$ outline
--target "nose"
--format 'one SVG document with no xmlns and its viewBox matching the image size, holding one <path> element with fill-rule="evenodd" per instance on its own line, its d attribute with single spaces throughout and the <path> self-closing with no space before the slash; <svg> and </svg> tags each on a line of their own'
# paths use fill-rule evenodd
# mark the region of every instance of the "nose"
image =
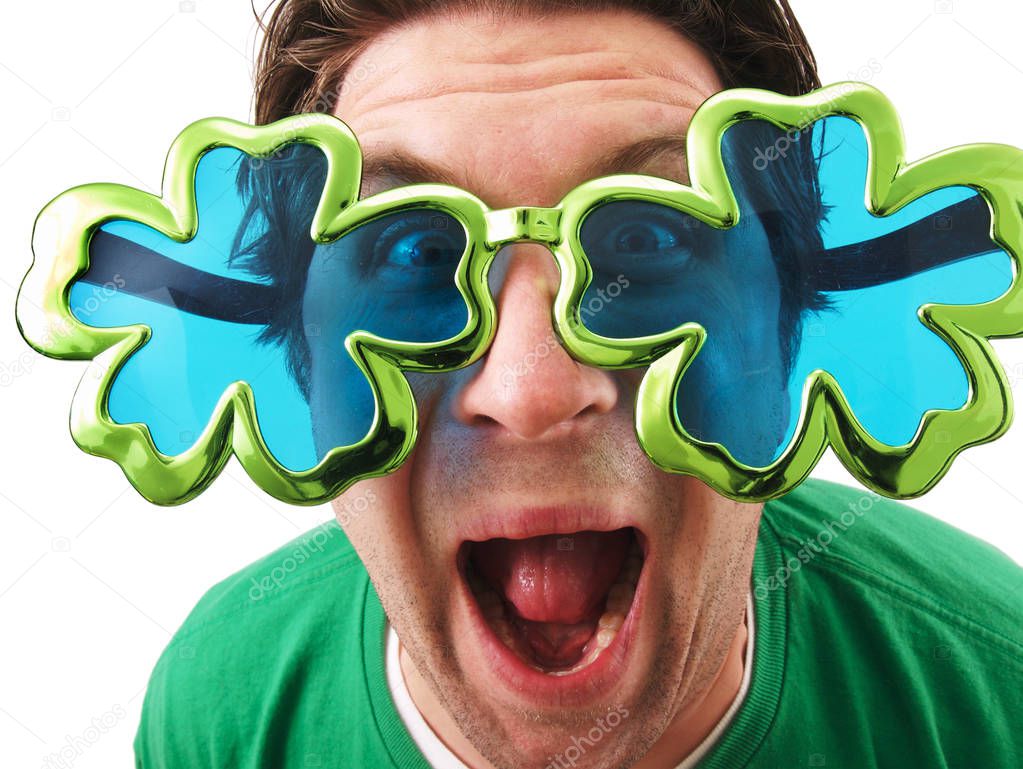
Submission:
<svg viewBox="0 0 1023 769">
<path fill-rule="evenodd" d="M 492 269 L 492 286 L 499 267 L 505 268 L 496 301 L 498 310 L 496 334 L 481 366 L 463 386 L 453 404 L 457 418 L 469 425 L 495 426 L 521 439 L 535 440 L 572 426 L 579 421 L 611 411 L 617 403 L 617 385 L 609 372 L 581 364 L 569 356 L 557 339 L 551 321 L 551 309 L 559 280 L 558 269 L 547 247 L 532 243 L 517 243 L 502 248 Z M 505 265 L 498 264 L 503 257 Z"/>
</svg>

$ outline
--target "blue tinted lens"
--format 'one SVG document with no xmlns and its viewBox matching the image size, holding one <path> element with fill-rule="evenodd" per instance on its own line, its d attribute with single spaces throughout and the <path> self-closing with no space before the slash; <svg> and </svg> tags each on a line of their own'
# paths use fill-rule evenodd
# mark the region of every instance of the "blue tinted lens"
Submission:
<svg viewBox="0 0 1023 769">
<path fill-rule="evenodd" d="M 666 206 L 636 201 L 613 201 L 592 211 L 583 222 L 579 241 L 593 269 L 593 280 L 582 298 L 581 319 L 592 332 L 616 338 L 654 334 L 693 320 L 706 328 L 708 340 L 683 378 L 675 408 L 682 426 L 695 438 L 724 445 L 739 462 L 761 467 L 778 458 L 790 443 L 799 419 L 804 381 L 816 369 L 833 374 L 859 420 L 874 437 L 893 446 L 910 442 L 925 410 L 961 408 L 970 396 L 966 374 L 952 349 L 916 317 L 924 303 L 973 304 L 994 299 L 1010 287 L 1013 269 L 1010 257 L 989 238 L 990 210 L 978 192 L 961 186 L 936 190 L 886 217 L 873 216 L 863 206 L 868 150 L 862 128 L 850 118 L 828 117 L 801 133 L 786 133 L 762 121 L 744 121 L 727 130 L 722 148 L 726 168 L 740 207 L 739 224 L 720 230 Z"/>
<path fill-rule="evenodd" d="M 467 308 L 455 284 L 456 269 L 466 246 L 465 231 L 456 219 L 439 211 L 418 209 L 387 215 L 358 227 L 329 245 L 315 247 L 302 306 L 310 364 L 306 373 L 315 442 L 321 455 L 335 446 L 352 444 L 367 432 L 373 416 L 372 395 L 367 383 L 342 344 L 352 330 L 362 329 L 386 338 L 410 342 L 437 342 L 457 335 L 467 322 Z"/>
<path fill-rule="evenodd" d="M 96 232 L 90 245 L 90 269 L 72 286 L 70 302 L 75 317 L 98 328 L 142 323 L 152 329 L 152 337 L 126 364 L 113 382 L 108 408 L 117 423 L 146 423 L 160 452 L 175 456 L 190 447 L 206 425 L 217 401 L 231 383 L 242 380 L 252 386 L 259 425 L 269 450 L 282 465 L 293 470 L 309 469 L 333 447 L 349 445 L 364 437 L 373 422 L 374 408 L 371 388 L 344 348 L 346 335 L 360 329 L 397 341 L 437 342 L 458 334 L 466 322 L 467 309 L 455 283 L 455 271 L 466 246 L 465 233 L 459 222 L 444 212 L 418 209 L 390 215 L 362 224 L 328 245 L 315 245 L 308 234 L 326 177 L 326 158 L 315 146 L 295 144 L 268 159 L 252 159 L 232 148 L 218 148 L 203 155 L 195 175 L 199 228 L 194 240 L 181 244 L 144 225 L 126 221 L 109 222 Z"/>
</svg>

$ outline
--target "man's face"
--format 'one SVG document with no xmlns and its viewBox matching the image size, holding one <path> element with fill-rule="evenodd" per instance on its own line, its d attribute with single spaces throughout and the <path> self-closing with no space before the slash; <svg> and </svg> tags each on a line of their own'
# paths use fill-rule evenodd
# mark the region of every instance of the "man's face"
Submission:
<svg viewBox="0 0 1023 769">
<path fill-rule="evenodd" d="M 644 755 L 680 710 L 698 701 L 719 670 L 743 616 L 760 506 L 733 504 L 691 478 L 662 473 L 643 455 L 633 432 L 633 405 L 639 372 L 610 372 L 580 365 L 552 341 L 551 308 L 559 273 L 546 247 L 522 243 L 505 248 L 490 275 L 499 310 L 496 338 L 483 361 L 457 373 L 416 377 L 421 432 L 414 453 L 396 474 L 359 483 L 335 502 L 336 512 L 368 570 L 386 611 L 419 674 L 467 738 L 497 767 L 544 766 L 603 719 L 615 729 L 576 765 L 627 766 Z M 413 181 L 447 181 L 468 190 L 494 208 L 522 205 L 549 206 L 586 179 L 614 171 L 647 173 L 685 181 L 681 140 L 696 106 L 722 86 L 704 53 L 661 23 L 624 12 L 536 17 L 430 17 L 374 38 L 352 66 L 335 113 L 353 128 L 367 157 L 363 196 Z M 357 496 L 374 501 L 368 512 L 352 513 Z M 425 163 L 444 178 L 419 179 Z M 395 158 L 415 158 L 403 175 Z"/>
</svg>

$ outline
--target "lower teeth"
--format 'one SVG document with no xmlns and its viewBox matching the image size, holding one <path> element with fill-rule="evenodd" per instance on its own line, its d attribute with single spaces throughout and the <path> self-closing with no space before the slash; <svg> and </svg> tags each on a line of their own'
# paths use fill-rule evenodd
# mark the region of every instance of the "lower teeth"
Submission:
<svg viewBox="0 0 1023 769">
<path fill-rule="evenodd" d="M 467 568 L 467 578 L 484 617 L 501 641 L 535 669 L 553 675 L 562 676 L 577 672 L 591 664 L 597 659 L 602 651 L 610 646 L 622 625 L 632 603 L 643 563 L 642 553 L 638 541 L 634 538 L 619 575 L 608 592 L 604 610 L 598 620 L 596 630 L 584 647 L 581 658 L 569 668 L 557 669 L 544 668 L 530 661 L 533 655 L 527 644 L 522 643 L 514 631 L 503 598 L 471 569 Z"/>
</svg>

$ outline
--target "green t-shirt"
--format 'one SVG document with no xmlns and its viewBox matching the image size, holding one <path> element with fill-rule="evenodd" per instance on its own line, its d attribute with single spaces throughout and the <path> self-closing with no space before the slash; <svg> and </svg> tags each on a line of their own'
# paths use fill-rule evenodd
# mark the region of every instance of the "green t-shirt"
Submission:
<svg viewBox="0 0 1023 769">
<path fill-rule="evenodd" d="M 917 511 L 866 492 L 810 480 L 794 492 L 765 506 L 753 567 L 755 622 L 754 662 L 748 692 L 732 722 L 699 766 L 703 769 L 771 768 L 1020 769 L 1023 755 L 1023 570 L 994 548 Z M 158 660 L 150 682 L 135 743 L 136 767 L 143 769 L 429 768 L 396 713 L 386 682 L 384 650 L 385 613 L 358 557 L 337 524 L 330 521 L 208 590 Z"/>
</svg>

